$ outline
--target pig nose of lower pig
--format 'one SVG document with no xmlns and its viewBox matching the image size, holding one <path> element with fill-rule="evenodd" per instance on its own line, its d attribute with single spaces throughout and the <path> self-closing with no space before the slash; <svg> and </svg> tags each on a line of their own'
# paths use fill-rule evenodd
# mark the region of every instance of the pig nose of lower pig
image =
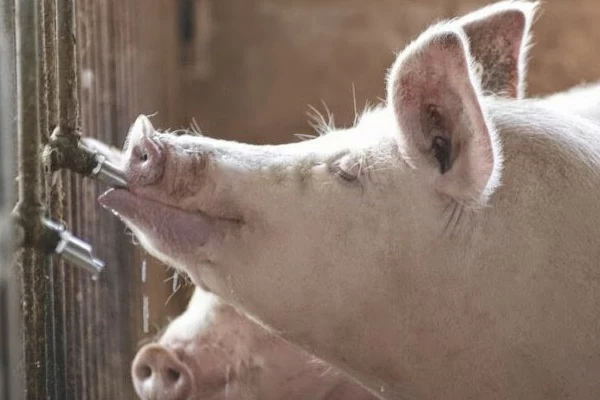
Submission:
<svg viewBox="0 0 600 400">
<path fill-rule="evenodd" d="M 169 400 L 181 400 L 190 399 L 192 392 L 192 378 L 188 368 L 168 349 L 160 345 L 152 344 L 146 346 L 139 351 L 132 364 L 132 377 L 135 389 L 138 395 L 143 400 L 156 400 L 160 399 Z"/>
</svg>

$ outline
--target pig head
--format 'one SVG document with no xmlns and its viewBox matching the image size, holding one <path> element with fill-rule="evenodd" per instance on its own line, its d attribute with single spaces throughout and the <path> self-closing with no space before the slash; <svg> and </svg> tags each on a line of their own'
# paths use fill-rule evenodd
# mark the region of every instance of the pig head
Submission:
<svg viewBox="0 0 600 400">
<path fill-rule="evenodd" d="M 365 113 L 356 125 L 305 142 L 275 146 L 255 146 L 190 135 L 176 136 L 156 131 L 146 117 L 140 116 L 130 131 L 124 154 L 129 190 L 111 190 L 99 199 L 129 226 L 149 252 L 166 263 L 187 272 L 195 282 L 237 306 L 285 338 L 344 371 L 381 398 L 465 399 L 562 398 L 595 399 L 600 388 L 600 321 L 596 316 L 600 308 L 600 205 L 595 191 L 600 183 L 600 133 L 596 124 L 567 112 L 556 112 L 510 92 L 506 97 L 486 96 L 464 30 L 449 21 L 432 26 L 401 52 L 388 74 L 386 103 Z"/>
<path fill-rule="evenodd" d="M 262 328 L 231 306 L 223 303 L 212 294 L 196 288 L 186 311 L 170 323 L 157 342 L 148 344 L 141 348 L 132 364 L 132 377 L 136 392 L 142 400 L 160 399 L 167 400 L 371 400 L 375 398 L 356 383 L 327 364 L 313 357 Z"/>
</svg>

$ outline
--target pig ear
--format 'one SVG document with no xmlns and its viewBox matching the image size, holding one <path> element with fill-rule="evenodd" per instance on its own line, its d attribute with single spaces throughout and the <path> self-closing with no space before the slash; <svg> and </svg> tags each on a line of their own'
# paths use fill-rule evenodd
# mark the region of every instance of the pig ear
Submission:
<svg viewBox="0 0 600 400">
<path fill-rule="evenodd" d="M 395 62 L 388 78 L 388 103 L 393 109 L 400 131 L 401 147 L 416 168 L 424 168 L 436 175 L 436 190 L 463 203 L 470 203 L 483 200 L 497 184 L 501 162 L 496 150 L 493 133 L 480 100 L 480 88 L 472 68 L 467 42 L 463 31 L 450 24 L 432 27 L 408 46 Z"/>
<path fill-rule="evenodd" d="M 459 25 L 463 28 L 469 40 L 470 51 L 479 69 L 478 73 L 481 79 L 481 86 L 484 93 L 512 98 L 522 98 L 525 94 L 525 85 L 527 58 L 530 46 L 531 26 L 538 6 L 538 2 L 512 1 L 502 1 L 473 12 L 455 21 Z"/>
<path fill-rule="evenodd" d="M 148 117 L 144 115 L 139 115 L 136 119 L 131 129 L 133 133 L 148 137 L 152 135 L 155 131 L 153 126 Z"/>
<path fill-rule="evenodd" d="M 152 139 L 155 132 L 154 128 L 148 117 L 144 115 L 139 115 L 130 129 L 125 146 L 124 146 L 126 150 L 132 151 L 130 143 L 138 143 L 138 148 L 142 148 L 144 149 L 152 154 L 159 152 L 157 145 Z"/>
</svg>

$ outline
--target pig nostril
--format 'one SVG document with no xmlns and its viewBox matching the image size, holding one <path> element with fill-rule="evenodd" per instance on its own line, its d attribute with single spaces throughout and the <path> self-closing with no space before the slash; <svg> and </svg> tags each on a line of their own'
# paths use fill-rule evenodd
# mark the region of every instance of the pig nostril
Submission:
<svg viewBox="0 0 600 400">
<path fill-rule="evenodd" d="M 167 371 L 167 376 L 170 381 L 174 382 L 178 381 L 181 375 L 180 372 L 171 368 L 168 368 Z"/>
<path fill-rule="evenodd" d="M 146 379 L 150 377 L 152 374 L 152 369 L 148 366 L 147 365 L 140 367 L 138 370 L 139 375 L 142 379 Z"/>
</svg>

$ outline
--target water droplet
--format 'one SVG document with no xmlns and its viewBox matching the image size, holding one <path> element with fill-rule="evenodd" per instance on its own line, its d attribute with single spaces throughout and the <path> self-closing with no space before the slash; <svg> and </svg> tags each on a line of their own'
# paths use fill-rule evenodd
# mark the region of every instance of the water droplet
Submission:
<svg viewBox="0 0 600 400">
<path fill-rule="evenodd" d="M 141 269 L 141 277 L 142 283 L 145 283 L 147 279 L 147 263 L 145 258 L 142 262 Z"/>
<path fill-rule="evenodd" d="M 175 293 L 179 288 L 179 273 L 176 271 L 175 270 L 173 274 L 172 287 L 172 292 Z"/>
<path fill-rule="evenodd" d="M 143 332 L 148 334 L 149 330 L 149 323 L 150 315 L 149 304 L 149 300 L 148 296 L 143 296 L 143 307 L 142 311 L 143 325 Z"/>
</svg>

